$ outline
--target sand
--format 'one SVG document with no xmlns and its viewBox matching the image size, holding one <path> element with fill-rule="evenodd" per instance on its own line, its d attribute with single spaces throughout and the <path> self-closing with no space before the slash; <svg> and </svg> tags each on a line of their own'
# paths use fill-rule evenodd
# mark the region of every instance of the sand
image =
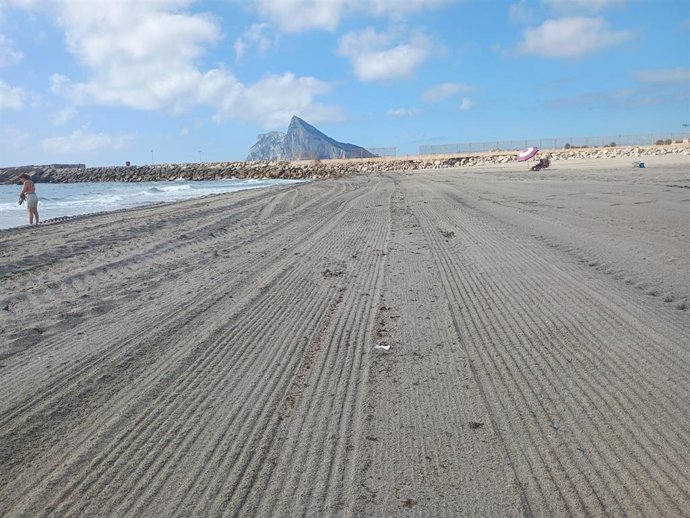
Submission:
<svg viewBox="0 0 690 518">
<path fill-rule="evenodd" d="M 559 516 L 690 516 L 690 438 L 690 157 L 658 157 L 646 159 L 647 169 L 633 169 L 628 160 L 558 161 L 549 170 L 531 174 L 519 165 L 350 177 L 213 197 L 0 232 L 0 515 L 35 517 L 354 516 L 358 517 Z"/>
</svg>

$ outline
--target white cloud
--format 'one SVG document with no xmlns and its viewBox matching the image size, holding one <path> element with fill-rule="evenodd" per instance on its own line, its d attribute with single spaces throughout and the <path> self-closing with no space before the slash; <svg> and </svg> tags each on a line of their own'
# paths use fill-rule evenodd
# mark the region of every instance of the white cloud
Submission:
<svg viewBox="0 0 690 518">
<path fill-rule="evenodd" d="M 274 124 L 286 125 L 296 111 L 286 115 L 286 111 L 299 109 L 302 114 L 315 114 L 319 117 L 340 117 L 337 109 L 315 103 L 315 97 L 329 89 L 329 85 L 310 77 L 296 77 L 291 74 L 269 77 L 254 84 L 244 84 L 222 65 L 205 71 L 197 66 L 208 46 L 217 44 L 222 36 L 218 20 L 207 14 L 186 12 L 192 0 L 119 0 L 115 2 L 73 2 L 58 0 L 56 11 L 60 26 L 64 29 L 69 50 L 88 72 L 86 81 L 74 81 L 61 74 L 51 76 L 51 91 L 65 97 L 75 106 L 92 104 L 126 106 L 144 110 L 160 110 L 175 113 L 182 113 L 200 105 L 213 107 L 216 120 L 249 120 L 269 129 Z M 245 35 L 247 42 L 261 46 L 269 44 L 263 37 L 263 26 L 258 26 Z"/>
<path fill-rule="evenodd" d="M 0 33 L 0 67 L 3 67 L 15 64 L 22 60 L 23 56 L 22 52 L 15 49 L 14 47 L 14 43 L 4 35 Z"/>
<path fill-rule="evenodd" d="M 13 87 L 1 79 L 0 80 L 0 110 L 14 110 L 22 108 L 24 105 L 24 100 L 25 95 L 22 89 L 18 87 Z"/>
<path fill-rule="evenodd" d="M 318 29 L 333 30 L 337 27 L 345 5 L 345 0 L 255 0 L 260 14 L 274 22 L 285 32 L 299 32 L 312 29 Z"/>
<path fill-rule="evenodd" d="M 52 74 L 49 78 L 50 88 L 53 93 L 60 93 L 65 87 L 65 85 L 69 84 L 69 79 L 67 76 L 60 74 Z"/>
<path fill-rule="evenodd" d="M 134 138 L 133 135 L 115 135 L 104 133 L 89 133 L 87 127 L 82 127 L 68 136 L 54 137 L 41 140 L 41 147 L 47 151 L 62 154 L 75 154 L 96 151 L 106 149 L 118 149 L 123 147 Z"/>
<path fill-rule="evenodd" d="M 77 115 L 77 111 L 74 107 L 70 106 L 57 111 L 53 115 L 53 124 L 57 126 L 63 125 L 73 119 Z"/>
<path fill-rule="evenodd" d="M 419 110 L 415 108 L 399 108 L 397 109 L 392 109 L 387 111 L 387 116 L 396 118 L 413 117 L 419 114 Z"/>
<path fill-rule="evenodd" d="M 638 71 L 636 75 L 638 80 L 643 83 L 663 85 L 680 84 L 690 85 L 690 67 L 679 67 L 670 69 L 642 70 Z"/>
<path fill-rule="evenodd" d="M 347 33 L 341 38 L 338 51 L 340 55 L 348 57 L 352 65 L 355 76 L 362 81 L 375 81 L 410 77 L 414 72 L 428 57 L 431 45 L 427 37 L 423 35 L 412 36 L 408 41 L 402 41 L 396 30 L 385 33 L 379 33 L 372 26 L 361 31 Z"/>
<path fill-rule="evenodd" d="M 434 86 L 428 89 L 422 94 L 422 98 L 427 101 L 438 102 L 446 99 L 460 92 L 467 92 L 473 90 L 470 85 L 459 83 L 446 83 Z"/>
<path fill-rule="evenodd" d="M 362 0 L 358 2 L 346 2 L 349 4 L 353 4 L 357 6 L 363 11 L 368 11 L 373 12 L 378 15 L 400 13 L 411 13 L 455 2 L 456 0 Z"/>
<path fill-rule="evenodd" d="M 265 53 L 273 44 L 273 40 L 266 35 L 266 31 L 268 27 L 268 23 L 261 23 L 259 24 L 254 24 L 238 38 L 236 40 L 233 47 L 237 59 L 242 59 L 249 48 L 256 47 L 261 54 Z"/>
<path fill-rule="evenodd" d="M 468 98 L 464 97 L 461 102 L 460 105 L 460 110 L 465 111 L 470 110 L 474 107 L 474 103 Z"/>
<path fill-rule="evenodd" d="M 630 0 L 542 0 L 542 4 L 552 9 L 559 11 L 566 11 L 573 12 L 578 11 L 599 12 L 609 7 L 622 6 L 628 3 Z"/>
<path fill-rule="evenodd" d="M 319 29 L 332 31 L 337 28 L 342 17 L 348 14 L 358 14 L 372 16 L 385 16 L 393 18 L 401 18 L 411 13 L 453 2 L 457 0 L 287 0 L 253 0 L 260 14 L 274 23 L 282 30 L 286 32 L 298 32 L 315 29 Z"/>
<path fill-rule="evenodd" d="M 257 121 L 266 129 L 285 127 L 293 115 L 299 115 L 315 123 L 342 119 L 342 115 L 338 109 L 320 104 L 314 102 L 314 97 L 330 90 L 330 85 L 311 77 L 295 77 L 294 74 L 288 74 L 268 76 L 250 87 L 238 87 L 232 96 L 228 96 L 222 91 L 209 92 L 209 95 L 217 95 L 222 97 L 221 107 L 215 118 L 218 122 L 232 118 Z"/>
<path fill-rule="evenodd" d="M 634 33 L 627 31 L 612 31 L 607 29 L 602 18 L 571 17 L 545 21 L 540 27 L 524 30 L 524 40 L 518 45 L 518 50 L 524 53 L 539 55 L 550 58 L 574 58 L 593 53 L 613 45 L 619 44 L 632 38 Z"/>
<path fill-rule="evenodd" d="M 74 84 L 64 81 L 59 90 L 73 98 L 76 103 L 119 104 L 145 109 L 169 109 L 180 112 L 187 105 L 201 75 L 193 64 L 203 53 L 204 45 L 215 43 L 221 34 L 213 18 L 203 14 L 191 15 L 180 12 L 180 7 L 187 3 L 182 0 L 157 0 L 146 2 L 131 0 L 120 0 L 116 2 L 60 2 L 59 24 L 65 29 L 68 48 L 91 73 L 90 81 Z"/>
</svg>

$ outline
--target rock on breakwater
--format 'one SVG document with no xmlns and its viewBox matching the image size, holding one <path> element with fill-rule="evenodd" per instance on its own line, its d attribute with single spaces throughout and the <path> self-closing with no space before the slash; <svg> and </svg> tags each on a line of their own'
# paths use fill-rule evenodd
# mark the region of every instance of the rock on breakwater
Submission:
<svg viewBox="0 0 690 518">
<path fill-rule="evenodd" d="M 516 161 L 516 151 L 493 151 L 472 155 L 449 155 L 390 158 L 356 159 L 319 161 L 255 161 L 148 165 L 80 168 L 60 168 L 53 166 L 33 166 L 28 171 L 36 181 L 49 183 L 169 181 L 178 179 L 191 180 L 251 179 L 318 179 L 356 174 L 481 166 L 510 163 Z M 540 155 L 548 156 L 554 161 L 599 158 L 643 157 L 676 154 L 690 155 L 690 146 L 686 145 L 648 146 L 605 148 L 580 148 L 564 150 L 543 150 Z M 27 167 L 0 169 L 0 183 L 15 183 L 19 172 L 27 172 Z"/>
</svg>

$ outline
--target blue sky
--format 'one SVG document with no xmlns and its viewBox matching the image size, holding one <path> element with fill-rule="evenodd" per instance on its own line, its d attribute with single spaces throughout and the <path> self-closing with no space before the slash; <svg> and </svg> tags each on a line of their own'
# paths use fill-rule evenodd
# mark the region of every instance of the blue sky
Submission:
<svg viewBox="0 0 690 518">
<path fill-rule="evenodd" d="M 690 121 L 690 10 L 688 0 L 199 0 L 0 0 L 0 166 L 80 162 L 91 166 L 147 163 L 243 160 L 259 134 L 273 130 L 285 131 L 292 115 L 298 115 L 333 138 L 371 148 L 396 147 L 398 155 L 417 154 L 421 145 L 572 136 L 683 132 Z"/>
</svg>

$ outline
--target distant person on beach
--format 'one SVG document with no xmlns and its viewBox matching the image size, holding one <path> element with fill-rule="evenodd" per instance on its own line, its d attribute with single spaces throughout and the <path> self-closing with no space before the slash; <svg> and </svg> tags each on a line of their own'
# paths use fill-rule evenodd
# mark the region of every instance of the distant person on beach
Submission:
<svg viewBox="0 0 690 518">
<path fill-rule="evenodd" d="M 29 225 L 34 224 L 34 218 L 35 220 L 35 224 L 39 224 L 39 216 L 37 207 L 38 205 L 38 198 L 35 191 L 35 185 L 28 174 L 24 173 L 19 176 L 23 183 L 23 187 L 20 196 L 20 200 L 23 199 L 26 204 L 29 215 Z"/>
</svg>

